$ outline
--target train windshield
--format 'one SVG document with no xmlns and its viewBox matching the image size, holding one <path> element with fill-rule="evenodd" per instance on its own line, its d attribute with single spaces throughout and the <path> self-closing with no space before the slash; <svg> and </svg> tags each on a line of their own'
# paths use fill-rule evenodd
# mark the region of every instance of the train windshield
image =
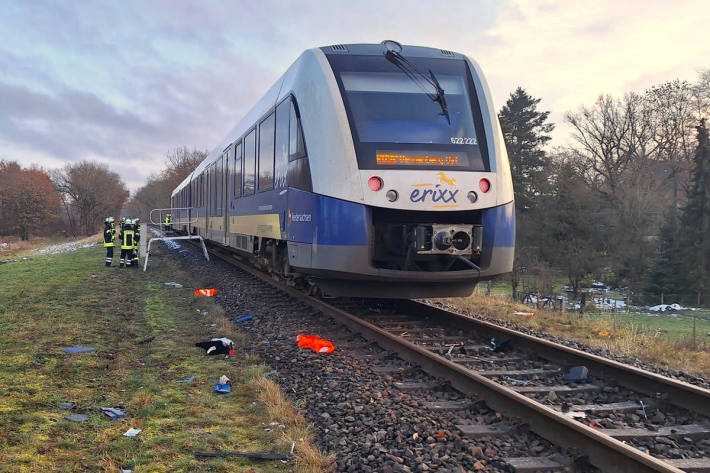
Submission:
<svg viewBox="0 0 710 473">
<path fill-rule="evenodd" d="M 343 95 L 361 169 L 396 168 L 410 168 L 425 169 L 434 167 L 455 170 L 487 170 L 487 162 L 482 151 L 486 148 L 481 141 L 483 134 L 480 113 L 468 67 L 464 61 L 426 58 L 407 58 L 423 76 L 433 75 L 444 91 L 448 114 L 443 113 L 441 105 L 433 99 L 438 92 L 429 81 L 412 78 L 382 56 L 348 56 L 329 56 Z"/>
</svg>

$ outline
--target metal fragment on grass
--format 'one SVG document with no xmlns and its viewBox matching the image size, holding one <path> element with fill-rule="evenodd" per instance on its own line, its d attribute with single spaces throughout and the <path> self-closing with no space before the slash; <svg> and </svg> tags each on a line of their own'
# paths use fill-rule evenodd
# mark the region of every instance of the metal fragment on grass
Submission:
<svg viewBox="0 0 710 473">
<path fill-rule="evenodd" d="M 85 422 L 89 420 L 88 416 L 81 414 L 71 414 L 73 415 L 66 416 L 65 419 L 74 422 Z"/>
<path fill-rule="evenodd" d="M 131 438 L 135 437 L 143 430 L 141 429 L 130 428 L 122 435 Z"/>
<path fill-rule="evenodd" d="M 65 353 L 71 353 L 71 354 L 75 353 L 92 352 L 96 350 L 96 349 L 92 347 L 76 346 L 71 346 L 73 347 L 68 347 L 60 349 Z"/>
</svg>

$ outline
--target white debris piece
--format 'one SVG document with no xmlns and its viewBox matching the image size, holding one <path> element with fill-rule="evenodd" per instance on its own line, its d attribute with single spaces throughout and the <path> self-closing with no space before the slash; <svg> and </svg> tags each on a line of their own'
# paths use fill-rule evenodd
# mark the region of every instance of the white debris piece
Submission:
<svg viewBox="0 0 710 473">
<path fill-rule="evenodd" d="M 143 430 L 139 429 L 131 428 L 130 429 L 126 431 L 123 435 L 127 437 L 131 437 L 131 438 L 136 436 Z"/>
<path fill-rule="evenodd" d="M 676 303 L 672 303 L 674 304 L 662 304 L 650 307 L 649 308 L 648 310 L 655 312 L 675 311 L 686 310 L 688 309 Z"/>
</svg>

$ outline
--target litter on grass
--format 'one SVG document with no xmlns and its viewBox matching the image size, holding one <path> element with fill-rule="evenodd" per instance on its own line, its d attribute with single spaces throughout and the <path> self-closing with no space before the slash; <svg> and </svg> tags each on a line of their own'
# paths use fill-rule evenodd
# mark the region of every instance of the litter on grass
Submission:
<svg viewBox="0 0 710 473">
<path fill-rule="evenodd" d="M 157 337 L 153 336 L 149 336 L 137 342 L 137 344 L 144 344 L 148 343 L 152 341 Z"/>
<path fill-rule="evenodd" d="M 127 430 L 123 435 L 124 436 L 132 438 L 137 436 L 142 430 L 143 429 L 139 429 L 131 428 Z"/>
<path fill-rule="evenodd" d="M 194 293 L 196 296 L 211 297 L 217 294 L 219 292 L 215 289 L 196 289 Z"/>
<path fill-rule="evenodd" d="M 208 341 L 195 343 L 195 346 L 202 348 L 206 351 L 206 355 L 216 355 L 220 354 L 229 355 L 234 355 L 234 342 L 230 339 L 226 337 L 222 337 L 220 338 L 213 338 Z"/>
<path fill-rule="evenodd" d="M 75 346 L 71 346 L 73 347 L 62 348 L 61 350 L 66 353 L 75 353 L 92 352 L 96 350 L 95 348 L 91 347 Z"/>
<path fill-rule="evenodd" d="M 73 422 L 84 422 L 89 420 L 88 416 L 80 414 L 71 414 L 73 415 L 66 416 L 65 419 L 66 419 Z"/>
<path fill-rule="evenodd" d="M 235 320 L 235 322 L 240 323 L 242 323 L 253 319 L 253 316 L 249 315 L 238 318 L 238 319 Z"/>
<path fill-rule="evenodd" d="M 336 349 L 331 341 L 325 340 L 313 335 L 305 335 L 299 334 L 297 337 L 298 346 L 304 348 L 309 348 L 313 350 L 317 353 L 331 353 Z"/>
<path fill-rule="evenodd" d="M 267 372 L 266 372 L 262 375 L 266 377 L 277 374 L 277 370 L 272 370 Z"/>
<path fill-rule="evenodd" d="M 126 413 L 124 409 L 115 407 L 101 407 L 100 410 L 108 417 L 113 420 L 117 420 L 125 417 Z"/>
<path fill-rule="evenodd" d="M 182 288 L 183 286 L 182 284 L 175 282 L 165 282 L 164 285 L 176 288 Z"/>
<path fill-rule="evenodd" d="M 183 379 L 175 381 L 177 383 L 190 383 L 195 380 L 195 376 L 190 376 L 190 377 Z"/>
<path fill-rule="evenodd" d="M 535 313 L 529 312 L 521 312 L 515 311 L 517 312 L 513 312 L 514 315 L 529 318 L 531 318 L 535 316 Z"/>
<path fill-rule="evenodd" d="M 63 402 L 58 404 L 58 407 L 61 409 L 71 410 L 75 408 L 76 406 L 74 403 L 70 402 Z"/>
</svg>

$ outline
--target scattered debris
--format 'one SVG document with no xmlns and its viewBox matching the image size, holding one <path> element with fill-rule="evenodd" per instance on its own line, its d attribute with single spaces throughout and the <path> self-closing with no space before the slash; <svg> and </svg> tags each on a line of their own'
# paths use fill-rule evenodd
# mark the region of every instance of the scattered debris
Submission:
<svg viewBox="0 0 710 473">
<path fill-rule="evenodd" d="M 657 312 L 674 311 L 687 310 L 687 308 L 675 303 L 672 304 L 662 304 L 654 306 L 648 308 L 649 311 Z"/>
<path fill-rule="evenodd" d="M 166 286 L 170 286 L 174 288 L 183 288 L 183 285 L 179 283 L 175 282 L 167 282 L 163 284 Z"/>
<path fill-rule="evenodd" d="M 71 346 L 73 347 L 62 348 L 61 350 L 66 353 L 75 353 L 92 352 L 96 350 L 95 348 L 91 347 L 75 346 Z"/>
<path fill-rule="evenodd" d="M 213 338 L 209 341 L 195 343 L 195 346 L 202 348 L 206 351 L 206 355 L 219 355 L 217 354 L 234 355 L 234 344 L 231 339 L 224 337 L 220 338 Z"/>
<path fill-rule="evenodd" d="M 523 312 L 515 311 L 517 312 L 513 312 L 513 315 L 529 318 L 535 317 L 535 313 L 529 312 Z"/>
<path fill-rule="evenodd" d="M 277 374 L 277 370 L 273 370 L 263 373 L 263 376 L 267 377 L 270 376 Z"/>
<path fill-rule="evenodd" d="M 130 428 L 122 435 L 131 438 L 135 437 L 143 430 L 141 429 Z"/>
<path fill-rule="evenodd" d="M 228 377 L 223 374 L 220 378 L 218 383 L 216 383 L 214 390 L 215 393 L 224 394 L 231 392 L 231 383 Z"/>
<path fill-rule="evenodd" d="M 125 417 L 126 413 L 124 409 L 116 407 L 101 407 L 100 410 L 108 417 L 113 420 L 117 420 Z"/>
<path fill-rule="evenodd" d="M 175 381 L 177 383 L 190 383 L 195 380 L 195 376 L 190 376 L 190 377 L 183 379 Z"/>
<path fill-rule="evenodd" d="M 146 344 L 153 341 L 156 337 L 154 336 L 149 336 L 137 342 L 136 344 Z"/>
<path fill-rule="evenodd" d="M 648 421 L 647 413 L 646 412 L 645 405 L 643 401 L 644 400 L 640 400 L 638 401 L 642 409 L 643 414 L 646 421 Z"/>
<path fill-rule="evenodd" d="M 607 331 L 602 331 L 598 332 L 598 337 L 601 338 L 608 338 L 610 337 L 610 333 Z"/>
<path fill-rule="evenodd" d="M 327 340 L 325 340 L 313 335 L 305 335 L 299 334 L 297 337 L 298 346 L 304 348 L 308 348 L 312 349 L 317 353 L 332 353 L 335 349 L 333 343 Z"/>
<path fill-rule="evenodd" d="M 570 381 L 576 382 L 580 382 L 584 381 L 588 379 L 589 373 L 588 368 L 584 366 L 575 366 L 570 369 L 566 378 Z"/>
<path fill-rule="evenodd" d="M 122 469 L 122 471 L 121 469 L 122 473 L 131 473 L 134 471 L 131 469 Z"/>
<path fill-rule="evenodd" d="M 531 382 L 531 380 L 525 380 L 514 378 L 508 376 L 504 376 L 504 379 L 516 383 L 521 384 L 524 386 L 526 386 L 530 384 Z"/>
<path fill-rule="evenodd" d="M 494 338 L 493 337 L 490 341 L 490 348 L 489 346 L 490 351 L 494 352 L 498 352 L 502 350 L 504 348 L 510 343 L 510 339 L 501 339 L 501 340 Z"/>
<path fill-rule="evenodd" d="M 76 406 L 74 403 L 70 402 L 63 402 L 58 404 L 58 407 L 61 409 L 71 410 L 75 408 Z"/>
<path fill-rule="evenodd" d="M 240 323 L 242 323 L 253 319 L 253 316 L 249 315 L 238 318 L 238 319 L 235 320 L 235 322 Z"/>
<path fill-rule="evenodd" d="M 253 459 L 274 460 L 289 460 L 289 455 L 278 454 L 272 453 L 268 453 L 234 452 L 219 452 L 199 451 L 195 451 L 194 454 L 197 457 L 228 457 L 233 456 L 249 458 Z"/>
<path fill-rule="evenodd" d="M 212 297 L 217 294 L 219 292 L 215 289 L 196 289 L 194 293 L 197 296 Z"/>
<path fill-rule="evenodd" d="M 84 422 L 89 420 L 88 416 L 81 414 L 73 414 L 65 417 L 65 419 L 74 422 Z"/>
<path fill-rule="evenodd" d="M 97 279 L 98 277 L 98 275 L 94 274 L 92 274 L 91 277 L 93 279 Z"/>
</svg>

